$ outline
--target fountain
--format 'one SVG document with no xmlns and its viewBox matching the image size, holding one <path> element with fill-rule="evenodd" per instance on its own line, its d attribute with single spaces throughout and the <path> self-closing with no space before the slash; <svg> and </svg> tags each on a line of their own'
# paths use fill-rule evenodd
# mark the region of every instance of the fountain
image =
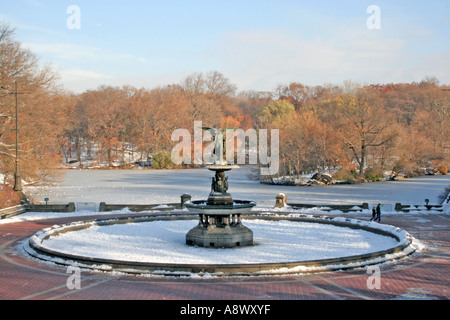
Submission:
<svg viewBox="0 0 450 320">
<path fill-rule="evenodd" d="M 216 129 L 215 142 L 215 153 L 217 158 L 206 168 L 215 173 L 211 180 L 211 190 L 207 199 L 198 201 L 185 200 L 189 195 L 182 195 L 182 202 L 189 212 L 199 215 L 198 225 L 191 229 L 193 216 L 180 213 L 162 214 L 154 213 L 132 216 L 128 215 L 104 219 L 77 221 L 44 229 L 34 234 L 24 245 L 24 250 L 33 257 L 63 265 L 76 265 L 96 270 L 165 275 L 188 275 L 192 273 L 230 275 L 260 275 L 291 274 L 329 271 L 351 268 L 359 268 L 363 266 L 401 258 L 415 252 L 416 248 L 412 237 L 406 232 L 396 227 L 338 217 L 316 217 L 300 214 L 294 216 L 262 215 L 248 218 L 248 224 L 258 231 L 258 247 L 254 246 L 253 231 L 242 224 L 241 215 L 249 214 L 256 203 L 251 201 L 235 200 L 228 191 L 228 177 L 224 174 L 239 166 L 228 164 L 222 160 L 223 152 L 223 134 Z M 284 207 L 287 197 L 281 193 L 277 198 L 277 206 Z M 212 250 L 208 248 L 232 248 L 243 247 L 231 250 Z M 184 231 L 173 230 L 174 221 Z M 105 236 L 111 236 L 111 241 L 105 241 Z M 188 224 L 180 224 L 185 219 Z M 185 242 L 182 236 L 186 231 Z"/>
<path fill-rule="evenodd" d="M 191 245 L 210 248 L 230 248 L 248 246 L 254 245 L 253 238 L 253 231 L 242 224 L 241 217 L 242 214 L 248 214 L 257 203 L 245 200 L 234 200 L 228 190 L 228 178 L 224 173 L 240 166 L 227 164 L 223 159 L 223 135 L 221 130 L 204 127 L 203 129 L 211 130 L 215 130 L 215 145 L 214 154 L 219 155 L 213 164 L 206 167 L 216 173 L 211 179 L 211 191 L 207 200 L 189 201 L 185 203 L 186 208 L 191 212 L 199 215 L 199 221 L 198 225 L 189 231 L 186 236 L 186 244 Z"/>
</svg>

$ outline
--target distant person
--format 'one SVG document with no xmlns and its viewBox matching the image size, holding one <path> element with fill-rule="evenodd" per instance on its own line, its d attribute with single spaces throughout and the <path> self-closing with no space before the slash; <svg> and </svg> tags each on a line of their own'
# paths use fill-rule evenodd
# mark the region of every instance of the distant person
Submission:
<svg viewBox="0 0 450 320">
<path fill-rule="evenodd" d="M 376 216 L 375 221 L 381 222 L 381 207 L 380 203 L 379 203 L 376 208 Z"/>
<path fill-rule="evenodd" d="M 425 199 L 426 206 L 430 205 L 429 204 L 430 199 L 429 201 L 429 199 Z"/>
<path fill-rule="evenodd" d="M 374 221 L 376 218 L 376 209 L 374 205 L 372 208 L 372 219 L 371 217 L 370 221 Z"/>
</svg>

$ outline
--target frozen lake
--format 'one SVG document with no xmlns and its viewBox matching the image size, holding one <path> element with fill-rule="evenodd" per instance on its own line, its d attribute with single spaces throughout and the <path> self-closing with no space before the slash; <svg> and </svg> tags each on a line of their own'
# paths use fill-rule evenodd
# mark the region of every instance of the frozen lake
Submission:
<svg viewBox="0 0 450 320">
<path fill-rule="evenodd" d="M 182 194 L 186 193 L 191 195 L 193 200 L 199 200 L 206 199 L 210 191 L 210 178 L 214 173 L 206 169 L 194 169 L 190 170 L 64 170 L 64 179 L 59 185 L 48 187 L 26 187 L 25 190 L 33 200 L 43 202 L 45 198 L 49 198 L 49 203 L 88 202 L 105 202 L 109 204 L 151 204 L 175 202 L 179 202 Z M 428 176 L 408 179 L 392 182 L 382 182 L 351 185 L 343 185 L 312 187 L 304 187 L 265 185 L 249 177 L 250 170 L 245 167 L 228 172 L 229 180 L 229 191 L 235 199 L 256 201 L 258 206 L 273 206 L 275 202 L 275 196 L 279 193 L 285 193 L 289 202 L 316 204 L 362 204 L 363 202 L 389 204 L 399 202 L 403 204 L 424 204 L 425 199 L 429 199 L 431 204 L 440 204 L 437 198 L 450 183 L 450 176 Z"/>
</svg>

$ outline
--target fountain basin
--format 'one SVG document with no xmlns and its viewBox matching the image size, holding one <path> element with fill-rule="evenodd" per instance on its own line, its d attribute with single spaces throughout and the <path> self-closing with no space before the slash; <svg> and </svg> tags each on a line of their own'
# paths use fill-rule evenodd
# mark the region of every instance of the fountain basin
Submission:
<svg viewBox="0 0 450 320">
<path fill-rule="evenodd" d="M 248 246 L 254 245 L 253 236 L 253 231 L 243 225 L 240 218 L 241 214 L 248 214 L 256 204 L 255 202 L 243 200 L 235 200 L 228 204 L 212 205 L 207 201 L 202 200 L 198 201 L 189 201 L 184 204 L 190 213 L 199 214 L 199 221 L 198 225 L 189 231 L 186 235 L 186 244 L 196 246 L 208 248 L 230 248 Z"/>
<path fill-rule="evenodd" d="M 229 275 L 280 275 L 328 271 L 357 268 L 403 258 L 415 252 L 418 246 L 407 232 L 396 227 L 378 224 L 372 222 L 341 218 L 321 217 L 282 217 L 270 215 L 246 217 L 251 228 L 258 230 L 257 245 L 236 249 L 205 249 L 185 245 L 178 229 L 189 230 L 193 217 L 180 214 L 164 215 L 132 216 L 76 222 L 65 225 L 58 225 L 39 231 L 24 243 L 25 251 L 36 258 L 64 265 L 76 265 L 96 270 L 113 271 L 141 274 L 177 275 L 195 273 L 216 273 L 220 276 Z"/>
<path fill-rule="evenodd" d="M 186 244 L 206 248 L 231 248 L 249 246 L 254 246 L 253 235 L 253 231 L 240 223 L 236 224 L 232 224 L 222 227 L 214 225 L 207 226 L 200 224 L 189 231 L 186 235 Z"/>
<path fill-rule="evenodd" d="M 220 215 L 241 214 L 249 214 L 252 209 L 256 204 L 256 203 L 252 201 L 242 200 L 233 200 L 233 203 L 229 204 L 215 205 L 208 204 L 207 200 L 201 200 L 197 201 L 188 201 L 184 204 L 190 213 L 201 214 L 216 215 Z"/>
</svg>

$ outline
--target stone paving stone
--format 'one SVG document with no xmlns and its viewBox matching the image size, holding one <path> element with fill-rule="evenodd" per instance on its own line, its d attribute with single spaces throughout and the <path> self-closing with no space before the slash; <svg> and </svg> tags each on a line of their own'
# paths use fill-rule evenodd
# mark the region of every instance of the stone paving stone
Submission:
<svg viewBox="0 0 450 320">
<path fill-rule="evenodd" d="M 26 222 L 0 225 L 0 300 L 30 299 L 89 300 L 109 299 L 118 300 L 231 300 L 350 300 L 373 299 L 377 300 L 414 299 L 434 299 L 447 300 L 450 296 L 450 278 L 448 274 L 450 263 L 450 217 L 446 215 L 424 215 L 382 216 L 382 223 L 395 225 L 406 230 L 428 246 L 424 250 L 409 257 L 393 263 L 386 263 L 379 266 L 381 271 L 381 289 L 368 289 L 367 284 L 368 275 L 365 268 L 337 272 L 288 276 L 249 278 L 203 278 L 146 277 L 94 272 L 81 270 L 81 289 L 70 290 L 66 284 L 69 275 L 65 267 L 41 262 L 26 256 L 16 246 L 38 230 L 52 225 L 66 223 L 70 221 L 87 219 L 83 217 Z M 371 217 L 359 217 L 365 221 Z"/>
</svg>

